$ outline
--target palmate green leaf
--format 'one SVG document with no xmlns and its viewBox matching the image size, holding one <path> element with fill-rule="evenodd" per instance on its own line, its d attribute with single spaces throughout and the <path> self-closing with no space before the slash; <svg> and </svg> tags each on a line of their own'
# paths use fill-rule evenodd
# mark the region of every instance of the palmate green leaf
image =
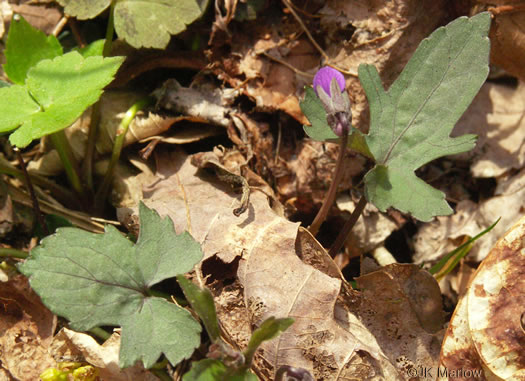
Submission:
<svg viewBox="0 0 525 381">
<path fill-rule="evenodd" d="M 6 59 L 6 63 L 3 67 L 5 72 L 10 80 L 14 83 L 23 85 L 26 79 L 27 73 L 31 67 L 35 66 L 39 62 L 45 59 L 50 59 L 63 54 L 62 47 L 56 37 L 52 35 L 47 36 L 41 31 L 31 26 L 24 18 L 19 15 L 15 15 L 12 20 L 9 29 L 5 53 Z"/>
<path fill-rule="evenodd" d="M 305 87 L 305 97 L 300 103 L 300 107 L 304 115 L 307 117 L 311 124 L 311 126 L 303 126 L 305 133 L 312 139 L 319 141 L 338 142 L 340 138 L 335 134 L 328 124 L 326 118 L 326 112 L 324 109 L 320 100 L 312 87 Z M 368 157 L 372 157 L 365 140 L 365 135 L 352 126 L 347 147 Z"/>
<path fill-rule="evenodd" d="M 187 25 L 193 22 L 203 14 L 209 0 L 119 0 L 114 9 L 114 24 L 117 35 L 135 48 L 145 47 L 162 49 L 166 47 L 170 39 L 170 35 L 175 35 L 185 30 Z M 111 2 L 110 0 L 58 0 L 61 5 L 65 7 L 65 12 L 80 19 L 93 18 L 109 6 Z"/>
<path fill-rule="evenodd" d="M 384 91 L 377 71 L 373 65 L 359 65 L 359 78 L 369 100 L 371 119 L 370 131 L 366 139 L 377 165 L 365 177 L 365 192 L 367 199 L 383 211 L 390 207 L 410 213 L 419 220 L 428 221 L 434 216 L 451 214 L 452 210 L 446 201 L 444 193 L 430 186 L 416 176 L 414 171 L 430 161 L 439 157 L 468 151 L 475 146 L 475 135 L 466 135 L 455 138 L 448 137 L 452 128 L 471 102 L 488 75 L 489 40 L 487 36 L 490 24 L 490 15 L 485 12 L 470 18 L 462 17 L 435 31 L 421 43 L 401 74 L 388 91 Z"/>
<path fill-rule="evenodd" d="M 122 57 L 103 58 L 99 56 L 84 58 L 77 52 L 71 52 L 61 56 L 57 57 L 52 60 L 43 60 L 29 70 L 25 86 L 16 85 L 9 88 L 0 89 L 0 111 L 6 111 L 0 117 L 0 131 L 8 131 L 22 125 L 10 135 L 10 141 L 14 146 L 25 147 L 33 140 L 68 127 L 91 105 L 99 99 L 105 86 L 110 83 L 119 67 L 123 61 Z M 16 95 L 20 97 L 16 102 L 12 101 Z"/>
<path fill-rule="evenodd" d="M 32 250 L 30 258 L 18 268 L 29 278 L 31 286 L 39 295 L 46 306 L 56 314 L 69 319 L 72 328 L 81 331 L 103 325 L 122 326 L 122 337 L 120 357 L 120 365 L 124 368 L 141 359 L 146 367 L 152 366 L 162 352 L 174 364 L 190 356 L 200 341 L 200 326 L 186 310 L 163 299 L 149 296 L 148 288 L 163 280 L 189 271 L 202 257 L 200 246 L 188 233 L 177 235 L 169 218 L 161 219 L 156 212 L 150 210 L 141 204 L 139 208 L 141 231 L 136 245 L 128 240 L 114 227 L 107 225 L 104 234 L 96 234 L 73 228 L 59 228 L 57 233 L 44 239 L 40 246 Z"/>
</svg>

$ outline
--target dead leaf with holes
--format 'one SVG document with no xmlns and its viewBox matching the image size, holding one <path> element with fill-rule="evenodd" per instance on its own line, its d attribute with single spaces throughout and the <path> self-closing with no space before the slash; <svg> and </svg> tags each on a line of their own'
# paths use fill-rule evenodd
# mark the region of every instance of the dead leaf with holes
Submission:
<svg viewBox="0 0 525 381">
<path fill-rule="evenodd" d="M 523 322 L 525 299 L 525 217 L 523 217 L 499 240 L 477 270 L 466 294 L 459 302 L 446 333 L 441 354 L 441 365 L 450 372 L 471 370 L 481 372 L 475 379 L 487 378 L 493 380 L 517 381 L 525 379 L 525 333 Z M 452 380 L 458 378 L 442 376 L 441 380 Z"/>
<path fill-rule="evenodd" d="M 295 318 L 295 322 L 288 330 L 275 339 L 262 345 L 255 359 L 256 372 L 263 380 L 272 380 L 277 369 L 284 364 L 307 369 L 315 379 L 335 380 L 356 377 L 378 380 L 407 380 L 406 366 L 409 362 L 435 365 L 438 359 L 433 333 L 442 324 L 434 319 L 442 313 L 415 308 L 424 300 L 435 301 L 436 283 L 419 281 L 418 270 L 414 267 L 409 274 L 406 288 L 415 287 L 422 293 L 403 291 L 418 300 L 404 303 L 405 309 L 396 311 L 391 317 L 400 321 L 407 320 L 407 314 L 412 317 L 403 342 L 407 351 L 400 362 L 398 352 L 394 357 L 377 328 L 383 323 L 384 313 L 375 326 L 375 318 L 368 313 L 366 324 L 363 308 L 380 293 L 385 291 L 381 287 L 365 295 L 353 290 L 343 281 L 339 270 L 327 253 L 309 233 L 274 212 L 269 204 L 269 196 L 252 187 L 248 209 L 237 218 L 233 212 L 238 206 L 241 195 L 234 192 L 230 185 L 218 180 L 215 173 L 195 168 L 183 154 L 157 152 L 157 177 L 143 187 L 144 202 L 162 215 L 170 216 L 178 233 L 187 229 L 201 245 L 204 253 L 204 259 L 197 272 L 198 277 L 213 293 L 221 325 L 229 340 L 244 349 L 254 328 L 270 316 Z M 118 213 L 121 220 L 129 225 L 136 226 L 136 207 L 132 209 L 121 208 Z M 398 342 L 390 343 L 393 348 Z"/>
<path fill-rule="evenodd" d="M 39 297 L 33 292 L 29 286 L 27 278 L 19 275 L 4 282 L 0 283 L 0 367 L 11 376 L 7 379 L 32 380 L 38 380 L 40 374 L 48 367 L 54 365 L 54 360 L 48 352 L 56 325 L 56 318 L 41 302 Z"/>
</svg>

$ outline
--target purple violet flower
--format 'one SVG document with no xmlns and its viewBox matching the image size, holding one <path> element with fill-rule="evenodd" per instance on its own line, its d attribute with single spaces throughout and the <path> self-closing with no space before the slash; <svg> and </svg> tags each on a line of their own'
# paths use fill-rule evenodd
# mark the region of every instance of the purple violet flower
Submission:
<svg viewBox="0 0 525 381">
<path fill-rule="evenodd" d="M 326 112 L 327 123 L 338 137 L 348 134 L 351 124 L 351 116 L 350 101 L 348 95 L 345 91 L 345 80 L 343 74 L 337 70 L 326 66 L 317 71 L 313 81 L 314 90 L 321 102 Z"/>
<path fill-rule="evenodd" d="M 339 71 L 328 66 L 325 66 L 318 70 L 314 77 L 313 82 L 313 87 L 315 92 L 319 97 L 318 90 L 318 85 L 324 90 L 327 95 L 331 96 L 330 88 L 332 79 L 335 78 L 340 89 L 342 93 L 346 86 L 345 80 L 343 74 L 339 72 Z"/>
</svg>

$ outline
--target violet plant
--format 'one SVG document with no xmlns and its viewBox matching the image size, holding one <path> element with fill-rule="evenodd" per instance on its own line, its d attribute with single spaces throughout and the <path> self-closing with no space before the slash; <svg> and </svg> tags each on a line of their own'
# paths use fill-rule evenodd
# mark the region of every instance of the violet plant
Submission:
<svg viewBox="0 0 525 381">
<path fill-rule="evenodd" d="M 350 148 L 370 158 L 376 165 L 364 176 L 364 193 L 330 250 L 330 254 L 335 254 L 342 246 L 347 236 L 368 202 L 373 203 L 382 213 L 391 207 L 410 214 L 421 221 L 429 221 L 435 216 L 452 214 L 452 209 L 446 201 L 444 193 L 434 188 L 417 177 L 414 172 L 423 165 L 439 157 L 465 152 L 475 147 L 476 136 L 471 134 L 453 138 L 449 136 L 455 124 L 475 97 L 488 75 L 490 13 L 484 12 L 470 18 L 461 17 L 438 29 L 422 41 L 398 78 L 386 92 L 383 88 L 377 69 L 373 65 L 361 64 L 358 70 L 359 78 L 368 99 L 370 110 L 370 126 L 368 136 L 351 126 L 350 102 L 346 93 L 343 75 L 334 69 L 327 67 L 321 68 L 314 78 L 314 88 L 306 88 L 305 98 L 301 103 L 301 109 L 312 125 L 304 128 L 311 139 L 340 143 L 340 150 L 333 181 L 322 206 L 310 228 L 313 235 L 317 233 L 335 199 L 336 189 L 343 175 L 345 149 Z"/>
</svg>

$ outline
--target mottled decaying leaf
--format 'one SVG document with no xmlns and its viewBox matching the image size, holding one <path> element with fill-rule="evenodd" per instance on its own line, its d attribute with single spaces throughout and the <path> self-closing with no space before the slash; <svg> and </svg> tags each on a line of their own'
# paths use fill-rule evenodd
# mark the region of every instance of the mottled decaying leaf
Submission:
<svg viewBox="0 0 525 381">
<path fill-rule="evenodd" d="M 6 60 L 4 67 L 5 72 L 10 80 L 14 83 L 23 85 L 26 79 L 28 70 L 42 60 L 46 59 L 50 59 L 63 54 L 62 47 L 57 39 L 54 35 L 47 36 L 39 30 L 33 27 L 21 16 L 15 15 L 12 20 L 10 25 L 5 52 Z"/>
<path fill-rule="evenodd" d="M 0 360 L 3 369 L 9 370 L 9 377 L 0 379 L 5 380 L 17 379 L 22 380 L 37 380 L 40 373 L 48 367 L 53 365 L 54 361 L 48 350 L 53 338 L 53 333 L 56 327 L 57 318 L 42 303 L 37 295 L 30 288 L 26 278 L 18 274 L 7 281 L 2 281 L 0 288 Z"/>
<path fill-rule="evenodd" d="M 469 135 L 453 138 L 448 137 L 452 128 L 471 102 L 488 75 L 489 40 L 487 36 L 490 23 L 490 15 L 485 12 L 470 18 L 462 17 L 435 31 L 421 43 L 401 74 L 388 91 L 384 91 L 376 67 L 362 63 L 359 68 L 359 77 L 369 101 L 371 120 L 369 133 L 366 137 L 367 144 L 375 159 L 376 165 L 365 177 L 365 191 L 367 199 L 383 211 L 391 206 L 424 221 L 429 221 L 433 216 L 450 214 L 452 210 L 445 200 L 445 195 L 418 178 L 413 171 L 430 161 L 439 157 L 467 151 L 475 145 L 475 136 Z"/>
<path fill-rule="evenodd" d="M 525 303 L 525 217 L 522 217 L 496 244 L 477 270 L 465 296 L 459 301 L 445 336 L 441 356 L 441 364 L 449 370 L 462 370 L 482 371 L 476 378 L 486 377 L 497 380 L 520 380 L 525 378 L 525 356 L 523 349 L 525 334 L 523 327 L 523 307 Z M 451 377 L 442 379 L 455 379 Z"/>
<path fill-rule="evenodd" d="M 115 228 L 107 225 L 104 234 L 95 234 L 72 228 L 59 228 L 56 234 L 45 238 L 40 245 L 32 251 L 29 259 L 19 269 L 30 278 L 31 286 L 53 312 L 70 320 L 71 327 L 78 330 L 85 330 L 102 325 L 122 325 L 122 343 L 120 353 L 120 367 L 129 367 L 141 359 L 146 367 L 151 367 L 162 353 L 174 364 L 189 356 L 200 341 L 200 326 L 187 311 L 164 299 L 148 296 L 148 288 L 163 280 L 189 271 L 203 257 L 199 246 L 188 233 L 175 235 L 171 219 L 162 219 L 154 212 L 141 205 L 140 210 L 141 231 L 136 245 L 127 239 Z"/>
</svg>

